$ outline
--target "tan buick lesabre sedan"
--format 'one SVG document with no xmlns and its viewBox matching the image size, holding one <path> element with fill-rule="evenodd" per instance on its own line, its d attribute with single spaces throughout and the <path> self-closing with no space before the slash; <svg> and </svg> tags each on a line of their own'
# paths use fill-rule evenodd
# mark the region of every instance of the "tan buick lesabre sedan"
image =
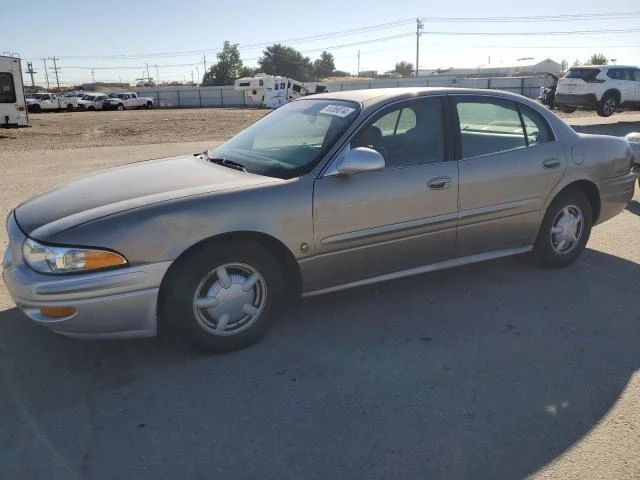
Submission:
<svg viewBox="0 0 640 480">
<path fill-rule="evenodd" d="M 129 338 L 155 335 L 159 328 L 178 333 L 200 347 L 217 353 L 245 346 L 262 337 L 276 317 L 276 308 L 289 295 L 308 296 L 530 251 L 542 266 L 559 267 L 571 264 L 583 251 L 593 225 L 610 219 L 624 209 L 634 192 L 633 153 L 626 139 L 576 133 L 557 116 L 524 97 L 498 91 L 424 88 L 368 90 L 325 94 L 304 98 L 279 108 L 215 150 L 200 154 L 130 164 L 78 179 L 17 206 L 7 218 L 10 246 L 4 258 L 4 279 L 16 304 L 31 320 L 63 335 L 81 338 Z"/>
</svg>

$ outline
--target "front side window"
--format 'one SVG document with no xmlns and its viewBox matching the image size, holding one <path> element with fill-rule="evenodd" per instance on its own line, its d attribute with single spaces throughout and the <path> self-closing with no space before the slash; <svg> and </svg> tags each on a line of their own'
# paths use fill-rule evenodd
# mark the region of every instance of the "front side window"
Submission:
<svg viewBox="0 0 640 480">
<path fill-rule="evenodd" d="M 385 158 L 386 168 L 405 167 L 445 161 L 443 117 L 442 105 L 439 98 L 425 98 L 404 102 L 400 105 L 388 108 L 375 117 L 372 121 L 359 130 L 350 143 L 350 148 L 364 147 L 371 148 L 379 152 Z"/>
<path fill-rule="evenodd" d="M 13 76 L 11 73 L 6 72 L 2 72 L 0 75 L 0 103 L 16 103 L 17 99 L 16 98 L 15 86 Z"/>
<path fill-rule="evenodd" d="M 305 99 L 285 104 L 260 120 L 209 154 L 215 158 L 229 160 L 240 164 L 252 173 L 283 178 L 293 178 L 309 171 L 333 145 L 359 114 L 360 104 L 346 101 Z"/>
<path fill-rule="evenodd" d="M 483 155 L 494 154 L 526 146 L 525 135 L 518 111 L 512 102 L 498 99 L 458 99 L 456 106 L 459 120 L 461 140 L 461 155 L 462 159 Z"/>
</svg>

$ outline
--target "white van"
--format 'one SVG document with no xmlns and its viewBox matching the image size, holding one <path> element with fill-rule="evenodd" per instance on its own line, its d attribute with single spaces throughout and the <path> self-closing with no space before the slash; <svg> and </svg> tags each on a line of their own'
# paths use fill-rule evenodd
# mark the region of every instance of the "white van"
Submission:
<svg viewBox="0 0 640 480">
<path fill-rule="evenodd" d="M 19 58 L 10 56 L 0 56 L 0 128 L 11 128 L 24 127 L 28 126 L 28 115 L 24 92 L 21 66 L 21 62 Z"/>
</svg>

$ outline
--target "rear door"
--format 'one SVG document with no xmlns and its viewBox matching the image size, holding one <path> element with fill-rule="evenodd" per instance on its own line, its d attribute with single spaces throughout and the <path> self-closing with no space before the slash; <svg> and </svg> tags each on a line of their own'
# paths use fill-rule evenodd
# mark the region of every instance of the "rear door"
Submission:
<svg viewBox="0 0 640 480">
<path fill-rule="evenodd" d="M 455 250 L 457 257 L 504 249 L 526 247 L 533 243 L 543 216 L 546 199 L 554 187 L 562 178 L 566 163 L 564 149 L 556 139 L 552 130 L 541 114 L 520 102 L 489 96 L 455 95 L 451 97 L 453 115 L 458 137 L 457 154 L 459 161 L 460 183 L 459 205 L 460 211 L 458 233 Z"/>
<path fill-rule="evenodd" d="M 380 111 L 358 131 L 350 141 L 349 149 L 364 146 L 378 150 L 386 160 L 385 169 L 348 175 L 328 176 L 316 180 L 314 191 L 314 239 L 316 256 L 305 264 L 305 290 L 316 290 L 450 259 L 453 253 L 457 225 L 458 167 L 446 140 L 443 103 L 446 97 L 415 98 L 396 103 Z"/>
</svg>

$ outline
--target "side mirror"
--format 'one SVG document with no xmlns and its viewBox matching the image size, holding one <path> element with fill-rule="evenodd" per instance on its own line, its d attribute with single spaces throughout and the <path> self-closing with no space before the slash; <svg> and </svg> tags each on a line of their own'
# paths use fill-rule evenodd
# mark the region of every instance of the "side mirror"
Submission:
<svg viewBox="0 0 640 480">
<path fill-rule="evenodd" d="M 384 169 L 385 165 L 385 161 L 382 155 L 378 152 L 370 148 L 362 147 L 358 147 L 345 153 L 339 161 L 337 167 L 337 174 L 342 175 L 371 171 L 380 170 Z"/>
</svg>

